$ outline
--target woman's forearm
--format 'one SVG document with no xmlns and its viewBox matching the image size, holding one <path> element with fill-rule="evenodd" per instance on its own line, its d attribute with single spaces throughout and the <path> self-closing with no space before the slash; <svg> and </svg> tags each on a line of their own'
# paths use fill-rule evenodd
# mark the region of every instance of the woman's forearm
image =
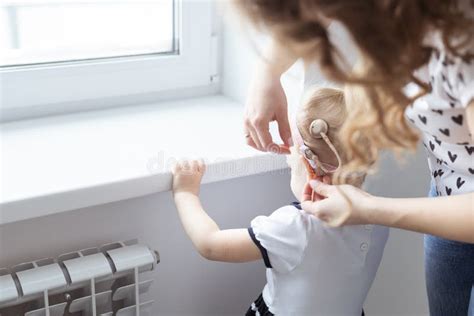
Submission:
<svg viewBox="0 0 474 316">
<path fill-rule="evenodd" d="M 470 243 L 474 243 L 474 193 L 462 194 L 463 195 L 432 198 L 409 198 L 407 199 L 374 197 L 370 199 L 370 221 L 376 224 L 393 227 L 434 235 L 448 239 L 466 242 Z"/>
<path fill-rule="evenodd" d="M 175 203 L 183 226 L 187 234 L 197 249 L 201 254 L 206 249 L 209 237 L 213 233 L 217 232 L 220 230 L 218 226 L 207 214 L 202 207 L 199 197 L 191 193 L 185 192 L 175 194 Z"/>
</svg>

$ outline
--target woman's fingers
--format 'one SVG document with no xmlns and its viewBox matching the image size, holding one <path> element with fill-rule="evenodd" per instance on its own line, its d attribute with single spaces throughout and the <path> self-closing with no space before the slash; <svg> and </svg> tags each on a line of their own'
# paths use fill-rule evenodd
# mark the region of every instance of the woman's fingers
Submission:
<svg viewBox="0 0 474 316">
<path fill-rule="evenodd" d="M 328 197 L 331 192 L 332 192 L 334 188 L 332 185 L 324 183 L 320 181 L 316 180 L 311 180 L 309 183 L 312 189 L 318 194 L 324 197 Z"/>
<path fill-rule="evenodd" d="M 254 141 L 253 140 L 251 135 L 250 132 L 245 131 L 245 137 L 246 143 L 247 145 L 256 149 L 258 149 L 258 148 Z"/>
<path fill-rule="evenodd" d="M 253 122 L 253 127 L 258 137 L 258 140 L 261 146 L 260 150 L 262 150 L 266 152 L 270 152 L 278 154 L 288 154 L 289 152 L 288 148 L 292 146 L 291 132 L 287 115 L 283 115 L 284 118 L 277 120 L 278 127 L 281 139 L 283 140 L 283 145 L 279 145 L 274 142 L 271 134 L 269 130 L 269 126 L 270 122 L 262 119 Z"/>
<path fill-rule="evenodd" d="M 291 154 L 291 150 L 289 149 L 292 148 L 287 146 L 287 145 L 278 145 L 279 147 L 279 154 Z"/>
<path fill-rule="evenodd" d="M 309 184 L 310 183 L 306 183 L 303 189 L 303 194 L 302 201 L 310 201 L 312 200 L 312 196 L 313 190 Z"/>
<path fill-rule="evenodd" d="M 324 199 L 325 197 L 315 192 L 309 183 L 306 183 L 303 189 L 303 194 L 302 201 L 318 201 Z"/>
<path fill-rule="evenodd" d="M 255 129 L 250 121 L 246 120 L 245 127 L 245 135 L 247 143 L 247 144 L 256 149 L 259 150 L 263 151 L 263 148 L 258 136 L 258 135 Z"/>
<path fill-rule="evenodd" d="M 290 125 L 289 122 L 287 111 L 284 111 L 283 115 L 277 116 L 278 131 L 279 130 L 280 137 L 285 145 L 289 147 L 293 146 L 293 144 Z"/>
<path fill-rule="evenodd" d="M 306 201 L 301 204 L 302 209 L 306 212 L 314 216 L 320 220 L 324 222 L 331 227 L 339 227 L 347 218 L 338 217 L 338 214 L 333 214 L 332 210 L 335 206 L 334 202 L 329 198 L 314 202 Z"/>
<path fill-rule="evenodd" d="M 285 114 L 278 116 L 277 120 L 280 136 L 285 144 L 279 145 L 275 143 L 269 130 L 270 119 L 263 117 L 254 118 L 250 115 L 247 115 L 244 128 L 247 145 L 261 151 L 277 153 L 278 154 L 289 154 L 288 148 L 292 146 L 291 132 L 287 115 L 285 109 Z"/>
<path fill-rule="evenodd" d="M 262 119 L 261 120 L 257 120 L 253 122 L 253 126 L 257 135 L 259 143 L 261 144 L 261 150 L 266 151 L 270 151 L 274 150 L 274 146 L 278 146 L 273 142 L 272 137 L 269 131 L 269 122 Z"/>
<path fill-rule="evenodd" d="M 323 184 L 331 184 L 331 179 L 329 176 L 325 175 L 326 176 L 320 176 L 315 179 L 314 179 L 309 182 L 307 182 L 303 188 L 303 194 L 302 201 L 318 201 L 323 199 L 327 196 L 319 193 L 313 189 L 313 186 L 318 184 L 315 184 L 315 182 L 323 182 Z M 314 181 L 312 186 L 310 182 Z"/>
<path fill-rule="evenodd" d="M 266 126 L 267 127 L 261 126 L 250 125 L 246 124 L 245 133 L 246 140 L 246 144 L 258 150 L 266 152 L 271 152 L 277 154 L 289 154 L 288 146 L 284 145 L 279 145 L 273 142 L 271 134 L 268 129 L 268 122 Z"/>
<path fill-rule="evenodd" d="M 359 189 L 349 185 L 332 185 L 313 180 L 308 184 L 316 193 L 324 197 L 314 202 L 308 199 L 304 200 L 301 206 L 303 210 L 315 216 L 326 223 L 329 227 L 338 227 L 349 224 L 363 224 L 370 223 L 367 219 L 367 211 L 366 206 L 369 202 L 366 200 L 371 196 Z"/>
<path fill-rule="evenodd" d="M 314 202 L 308 201 L 304 201 L 301 203 L 301 207 L 305 212 L 309 213 L 318 218 L 323 219 L 325 216 L 325 210 L 327 206 L 328 201 L 326 200 L 321 200 Z"/>
<path fill-rule="evenodd" d="M 308 200 L 301 202 L 301 208 L 306 212 L 314 215 L 318 213 L 319 211 L 319 205 L 318 207 L 319 202 L 317 203 L 315 203 L 309 200 Z"/>
</svg>

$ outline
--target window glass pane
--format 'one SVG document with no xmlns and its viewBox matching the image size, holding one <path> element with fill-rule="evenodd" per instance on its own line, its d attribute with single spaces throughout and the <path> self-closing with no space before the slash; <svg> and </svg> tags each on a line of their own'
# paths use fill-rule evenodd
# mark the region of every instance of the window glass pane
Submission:
<svg viewBox="0 0 474 316">
<path fill-rule="evenodd" d="M 162 53 L 171 53 L 175 52 L 174 29 L 174 0 L 98 0 L 94 1 L 80 0 L 0 0 L 0 66 L 30 64 L 123 56 Z"/>
</svg>

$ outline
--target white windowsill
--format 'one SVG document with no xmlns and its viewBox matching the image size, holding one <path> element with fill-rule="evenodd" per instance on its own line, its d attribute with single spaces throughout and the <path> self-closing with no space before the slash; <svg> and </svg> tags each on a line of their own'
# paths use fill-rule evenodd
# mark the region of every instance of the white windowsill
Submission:
<svg viewBox="0 0 474 316">
<path fill-rule="evenodd" d="M 172 159 L 186 157 L 203 157 L 208 164 L 208 170 L 202 182 L 207 183 L 287 168 L 284 157 L 256 151 L 245 145 L 242 133 L 242 106 L 223 96 L 208 97 L 112 109 L 0 124 L 1 138 L 1 152 L 0 225 L 8 223 L 141 196 L 170 190 L 171 182 L 170 166 Z"/>
</svg>

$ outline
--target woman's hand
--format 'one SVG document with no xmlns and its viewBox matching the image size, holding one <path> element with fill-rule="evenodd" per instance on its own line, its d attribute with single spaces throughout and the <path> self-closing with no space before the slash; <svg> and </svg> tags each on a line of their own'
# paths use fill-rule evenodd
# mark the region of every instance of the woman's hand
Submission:
<svg viewBox="0 0 474 316">
<path fill-rule="evenodd" d="M 332 185 L 317 181 L 311 181 L 307 190 L 313 190 L 321 198 L 312 203 L 309 197 L 312 194 L 305 194 L 305 199 L 302 203 L 302 208 L 307 212 L 317 217 L 328 224 L 329 226 L 336 227 L 344 225 L 371 224 L 371 206 L 372 196 L 358 188 L 351 185 Z"/>
<path fill-rule="evenodd" d="M 287 147 L 291 146 L 291 134 L 287 110 L 287 99 L 280 81 L 280 75 L 274 73 L 265 67 L 256 74 L 252 82 L 246 104 L 244 117 L 245 131 L 245 135 L 247 144 L 259 150 L 264 151 L 283 152 L 282 147 L 275 144 L 269 131 L 269 124 L 273 121 L 277 122 L 281 139 Z"/>
<path fill-rule="evenodd" d="M 251 83 L 245 109 L 244 122 L 245 123 L 244 130 L 247 144 L 261 151 L 269 151 L 281 153 L 289 153 L 288 148 L 292 146 L 291 132 L 288 120 L 287 101 L 286 96 L 280 81 L 282 74 L 290 68 L 296 61 L 296 57 L 290 54 L 287 47 L 275 41 L 271 41 L 265 49 L 264 58 L 258 66 L 254 77 Z M 269 124 L 273 121 L 277 121 L 280 137 L 286 146 L 280 146 L 275 144 L 269 131 Z"/>
<path fill-rule="evenodd" d="M 344 225 L 371 224 L 393 227 L 437 236 L 448 239 L 474 244 L 474 193 L 471 193 L 433 198 L 389 198 L 372 196 L 365 192 L 351 185 L 331 185 L 316 181 L 311 181 L 309 186 L 307 186 L 302 207 L 305 211 L 312 214 L 325 222 L 330 226 L 335 227 Z M 315 202 L 311 202 L 311 188 L 316 192 L 318 197 Z"/>
<path fill-rule="evenodd" d="M 173 169 L 173 184 L 172 189 L 175 196 L 179 193 L 190 193 L 197 196 L 199 194 L 200 184 L 205 171 L 205 165 L 203 161 L 191 160 L 192 161 L 184 160 L 186 161 L 181 161 L 176 164 Z"/>
</svg>

